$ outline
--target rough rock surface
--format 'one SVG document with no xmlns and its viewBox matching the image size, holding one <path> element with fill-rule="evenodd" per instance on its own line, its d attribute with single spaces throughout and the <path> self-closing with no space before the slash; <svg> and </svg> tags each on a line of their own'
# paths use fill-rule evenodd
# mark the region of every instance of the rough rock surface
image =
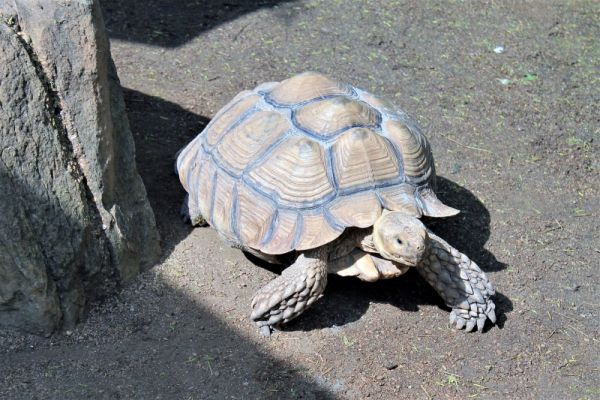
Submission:
<svg viewBox="0 0 600 400">
<path fill-rule="evenodd" d="M 117 75 L 112 61 L 99 7 L 97 1 L 83 0 L 62 3 L 30 0 L 17 0 L 0 6 L 0 165 L 0 325 L 38 333 L 50 333 L 62 324 L 69 327 L 81 318 L 89 302 L 109 294 L 157 259 L 160 252 L 155 220 L 135 164 L 135 151 Z"/>
</svg>

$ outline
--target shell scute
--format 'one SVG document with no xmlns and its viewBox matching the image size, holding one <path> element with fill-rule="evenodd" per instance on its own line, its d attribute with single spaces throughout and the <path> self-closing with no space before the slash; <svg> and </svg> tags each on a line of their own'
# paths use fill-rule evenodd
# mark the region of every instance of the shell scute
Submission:
<svg viewBox="0 0 600 400">
<path fill-rule="evenodd" d="M 243 123 L 230 130 L 217 145 L 216 150 L 219 155 L 220 160 L 229 166 L 229 170 L 235 174 L 239 174 L 271 145 L 276 141 L 292 127 L 289 121 L 280 114 L 274 111 L 268 111 L 264 110 L 255 112 Z"/>
<path fill-rule="evenodd" d="M 377 218 L 381 215 L 381 205 L 375 193 L 371 191 L 366 191 L 350 196 L 344 196 L 337 199 L 329 205 L 329 211 L 337 224 L 347 227 L 356 226 L 354 227 L 364 228 L 372 226 Z"/>
<path fill-rule="evenodd" d="M 409 129 L 406 125 L 399 121 L 389 120 L 382 125 L 385 133 L 394 143 L 399 150 L 402 158 L 403 168 L 404 174 L 411 180 L 415 182 L 422 182 L 428 180 L 433 172 L 433 163 L 431 160 L 431 156 L 428 145 L 423 135 L 416 133 Z"/>
<path fill-rule="evenodd" d="M 242 243 L 248 247 L 259 248 L 270 228 L 272 220 L 276 210 L 275 206 L 269 201 L 255 192 L 243 182 L 239 182 L 237 186 L 237 211 L 236 220 L 237 234 Z"/>
<path fill-rule="evenodd" d="M 320 143 L 302 136 L 292 136 L 280 144 L 258 165 L 249 171 L 247 175 L 258 188 L 274 194 L 281 204 L 294 207 L 299 204 L 316 202 L 326 196 L 332 194 L 334 190 L 328 178 L 325 159 L 325 153 Z"/>
<path fill-rule="evenodd" d="M 385 188 L 379 190 L 379 196 L 382 200 L 385 208 L 392 211 L 402 211 L 421 218 L 422 212 L 415 198 L 415 187 L 407 183 L 403 184 L 397 185 Z"/>
<path fill-rule="evenodd" d="M 215 180 L 215 175 L 217 172 L 217 167 L 208 156 L 204 156 L 202 161 L 192 179 L 188 179 L 188 187 L 190 187 L 190 195 L 197 195 L 196 201 L 199 207 L 199 209 L 202 215 L 207 217 L 211 215 L 211 211 L 213 198 L 213 184 Z"/>
<path fill-rule="evenodd" d="M 371 187 L 380 182 L 397 178 L 401 172 L 397 157 L 388 140 L 369 128 L 352 128 L 343 133 L 332 145 L 333 163 L 336 179 L 341 190 L 356 187 Z"/>
<path fill-rule="evenodd" d="M 391 102 L 388 99 L 377 96 L 365 91 L 360 90 L 359 95 L 360 99 L 379 111 L 392 117 L 401 117 L 405 116 L 404 112 L 403 112 Z"/>
<path fill-rule="evenodd" d="M 210 146 L 214 146 L 225 132 L 235 123 L 239 121 L 242 116 L 251 111 L 261 98 L 259 95 L 251 94 L 231 102 L 220 111 L 217 114 L 205 130 L 206 141 Z"/>
<path fill-rule="evenodd" d="M 235 179 L 222 171 L 218 171 L 214 183 L 212 190 L 214 194 L 213 204 L 210 216 L 207 216 L 211 224 L 218 230 L 226 234 L 227 237 L 232 236 L 232 217 L 233 203 L 234 199 L 232 194 L 236 185 Z"/>
<path fill-rule="evenodd" d="M 279 210 L 276 214 L 272 223 L 272 231 L 270 237 L 266 238 L 261 245 L 261 251 L 262 251 L 268 254 L 281 254 L 286 253 L 294 249 L 294 241 L 297 236 L 296 231 L 300 226 L 297 222 L 300 215 L 296 212 L 288 210 Z"/>
<path fill-rule="evenodd" d="M 353 91 L 351 87 L 321 74 L 313 72 L 306 72 L 285 80 L 280 83 L 269 92 L 267 98 L 271 101 L 281 105 L 293 105 L 314 99 L 335 95 L 351 95 Z"/>
<path fill-rule="evenodd" d="M 354 100 L 348 97 L 338 96 L 309 103 L 294 111 L 294 121 L 298 127 L 320 137 L 327 138 L 339 133 L 346 129 L 358 126 L 378 126 L 380 119 L 380 115 L 378 111 L 368 106 L 366 103 Z"/>
<path fill-rule="evenodd" d="M 296 250 L 304 250 L 314 248 L 330 242 L 339 236 L 343 231 L 343 229 L 336 229 L 329 224 L 322 212 L 320 212 L 315 214 L 309 213 L 304 214 L 302 220 L 302 230 L 295 245 Z"/>
</svg>

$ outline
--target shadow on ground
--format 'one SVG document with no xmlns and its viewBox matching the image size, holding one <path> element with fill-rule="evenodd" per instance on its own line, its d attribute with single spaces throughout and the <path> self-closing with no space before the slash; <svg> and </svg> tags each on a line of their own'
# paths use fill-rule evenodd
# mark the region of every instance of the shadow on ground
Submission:
<svg viewBox="0 0 600 400">
<path fill-rule="evenodd" d="M 124 88 L 124 95 L 131 128 L 134 137 L 136 148 L 136 158 L 138 170 L 144 182 L 162 240 L 163 252 L 163 260 L 169 256 L 175 246 L 180 242 L 191 232 L 192 228 L 187 224 L 182 223 L 179 212 L 185 193 L 174 172 L 174 165 L 176 153 L 202 131 L 208 122 L 208 118 L 191 113 L 177 105 L 161 99 L 129 89 Z"/>
<path fill-rule="evenodd" d="M 73 332 L 47 339 L 28 337 L 21 339 L 21 348 L 16 351 L 7 348 L 9 354 L 3 354 L 0 369 L 0 397 L 14 399 L 52 398 L 69 399 L 87 398 L 104 399 L 134 398 L 139 399 L 184 399 L 188 398 L 239 399 L 278 399 L 282 398 L 333 399 L 333 394 L 299 371 L 292 365 L 269 356 L 255 344 L 234 332 L 205 308 L 151 274 L 147 274 L 118 299 L 110 300 L 92 314 L 86 323 L 77 327 Z M 0 344 L 7 335 L 0 331 Z"/>
<path fill-rule="evenodd" d="M 214 28 L 228 21 L 234 20 L 245 14 L 253 12 L 263 8 L 275 6 L 290 0 L 269 0 L 247 1 L 242 0 L 222 1 L 218 0 L 198 1 L 174 0 L 150 0 L 142 2 L 137 0 L 101 0 L 101 4 L 104 11 L 106 27 L 111 38 L 134 42 L 138 42 L 165 47 L 176 47 L 192 40 L 203 32 Z"/>
<path fill-rule="evenodd" d="M 499 261 L 485 246 L 490 236 L 490 213 L 473 193 L 448 179 L 437 176 L 437 193 L 444 203 L 460 210 L 460 214 L 453 218 L 441 219 L 426 219 L 426 223 L 434 232 L 475 261 L 484 271 L 500 271 L 506 268 L 506 264 Z"/>
</svg>

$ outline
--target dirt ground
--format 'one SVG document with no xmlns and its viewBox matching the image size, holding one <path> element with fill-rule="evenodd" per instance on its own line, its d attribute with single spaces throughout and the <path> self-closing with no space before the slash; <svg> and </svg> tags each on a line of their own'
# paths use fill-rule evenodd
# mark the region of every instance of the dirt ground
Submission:
<svg viewBox="0 0 600 400">
<path fill-rule="evenodd" d="M 143 274 L 117 296 L 95 307 L 84 324 L 46 339 L 0 331 L 0 399 L 367 399 L 467 399 L 600 399 L 599 290 L 600 231 L 598 227 L 600 204 L 600 3 L 596 1 L 389 1 L 317 0 L 278 2 L 136 0 L 101 0 L 136 142 L 138 167 L 146 185 L 162 236 L 163 262 Z M 440 198 L 464 212 L 452 219 L 426 222 L 435 231 L 477 262 L 497 287 L 498 324 L 479 334 L 449 329 L 448 311 L 433 290 L 414 272 L 394 280 L 375 283 L 332 277 L 324 296 L 314 307 L 269 340 L 262 338 L 248 318 L 252 294 L 279 272 L 255 265 L 240 252 L 226 247 L 211 229 L 192 229 L 181 222 L 177 213 L 184 194 L 171 170 L 175 152 L 200 132 L 214 113 L 239 91 L 263 81 L 280 80 L 307 69 L 319 71 L 391 99 L 420 122 L 430 140 L 438 166 Z"/>
</svg>

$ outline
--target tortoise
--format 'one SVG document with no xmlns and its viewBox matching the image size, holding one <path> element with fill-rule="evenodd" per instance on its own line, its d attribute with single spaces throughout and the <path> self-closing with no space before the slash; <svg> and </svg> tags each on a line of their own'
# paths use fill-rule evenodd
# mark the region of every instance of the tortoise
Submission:
<svg viewBox="0 0 600 400">
<path fill-rule="evenodd" d="M 430 145 L 418 126 L 402 111 L 388 102 L 365 91 L 314 72 L 306 72 L 279 82 L 268 82 L 240 93 L 217 113 L 201 134 L 179 152 L 175 169 L 187 194 L 181 213 L 194 225 L 210 225 L 231 245 L 273 263 L 293 260 L 283 273 L 260 289 L 253 298 L 251 316 L 264 335 L 301 314 L 321 296 L 326 286 L 328 273 L 356 277 L 368 282 L 396 277 L 413 267 L 432 285 L 451 309 L 450 322 L 458 329 L 482 331 L 487 319 L 495 324 L 494 288 L 477 264 L 425 227 L 420 217 L 450 217 L 460 212 L 442 203 L 434 193 L 435 169 Z"/>
</svg>

